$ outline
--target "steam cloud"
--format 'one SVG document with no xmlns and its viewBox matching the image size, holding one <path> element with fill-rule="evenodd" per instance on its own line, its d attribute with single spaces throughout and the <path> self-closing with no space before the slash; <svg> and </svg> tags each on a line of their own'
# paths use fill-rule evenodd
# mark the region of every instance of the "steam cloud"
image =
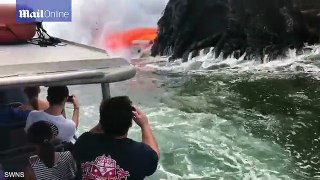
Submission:
<svg viewBox="0 0 320 180">
<path fill-rule="evenodd" d="M 168 0 L 88 0 L 73 0 L 72 13 L 73 13 L 72 22 L 54 23 L 46 23 L 44 24 L 49 34 L 68 40 L 90 45 L 101 46 L 101 40 L 103 36 L 113 32 L 125 30 L 136 27 L 156 27 L 156 24 L 162 13 Z"/>
<path fill-rule="evenodd" d="M 50 22 L 44 23 L 44 27 L 50 35 L 71 41 L 94 46 L 104 48 L 103 41 L 105 36 L 111 33 L 126 30 L 137 27 L 157 27 L 157 22 L 161 16 L 169 0 L 72 0 L 72 22 L 62 22 L 56 23 Z M 131 53 L 124 49 L 124 52 L 117 52 L 117 55 L 129 58 Z M 1 0 L 1 3 L 15 3 L 16 0 Z"/>
</svg>

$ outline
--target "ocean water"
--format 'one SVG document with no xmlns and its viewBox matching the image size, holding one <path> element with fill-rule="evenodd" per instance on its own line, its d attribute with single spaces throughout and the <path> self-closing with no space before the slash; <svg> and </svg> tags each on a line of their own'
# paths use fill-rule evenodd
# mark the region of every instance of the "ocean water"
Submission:
<svg viewBox="0 0 320 180">
<path fill-rule="evenodd" d="M 270 62 L 244 61 L 231 58 L 226 60 L 214 59 L 212 54 L 204 54 L 185 63 L 167 63 L 160 58 L 139 60 L 132 61 L 137 66 L 138 74 L 131 80 L 111 84 L 111 96 L 127 95 L 147 114 L 161 151 L 161 158 L 157 172 L 147 179 L 222 179 L 230 180 L 237 179 L 271 179 L 320 179 L 319 143 L 320 139 L 319 131 L 320 121 L 319 51 L 318 47 L 313 47 L 298 57 L 294 52 L 288 52 L 288 58 Z M 98 109 L 101 98 L 101 92 L 100 85 L 90 85 L 88 86 L 74 86 L 70 87 L 72 93 L 76 94 L 79 98 L 81 106 L 81 120 L 78 135 L 92 128 L 98 121 Z M 130 130 L 129 137 L 137 140 L 141 140 L 139 127 L 135 126 Z"/>
</svg>

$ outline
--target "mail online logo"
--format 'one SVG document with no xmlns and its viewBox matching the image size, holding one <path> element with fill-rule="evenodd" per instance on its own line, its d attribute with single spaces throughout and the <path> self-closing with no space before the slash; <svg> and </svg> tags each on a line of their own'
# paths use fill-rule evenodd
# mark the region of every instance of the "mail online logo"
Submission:
<svg viewBox="0 0 320 180">
<path fill-rule="evenodd" d="M 19 22 L 71 22 L 72 18 L 72 4 L 71 0 L 16 0 L 16 21 Z"/>
</svg>

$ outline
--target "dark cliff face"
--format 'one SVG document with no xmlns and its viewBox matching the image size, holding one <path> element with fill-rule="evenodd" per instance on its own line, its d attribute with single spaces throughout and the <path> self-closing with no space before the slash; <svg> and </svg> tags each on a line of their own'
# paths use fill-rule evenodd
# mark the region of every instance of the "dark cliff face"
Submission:
<svg viewBox="0 0 320 180">
<path fill-rule="evenodd" d="M 222 53 L 225 58 L 233 54 L 235 57 L 239 57 L 246 53 L 246 58 L 250 59 L 254 58 L 261 59 L 267 54 L 271 60 L 279 56 L 283 56 L 288 48 L 292 48 L 301 49 L 305 43 L 313 44 L 319 42 L 320 28 L 320 1 L 314 2 L 311 0 L 270 0 L 266 1 L 250 0 L 170 0 L 166 8 L 162 17 L 158 23 L 159 31 L 152 50 L 152 55 L 171 55 L 171 59 L 182 58 L 187 59 L 189 53 L 197 54 L 199 50 L 213 46 L 217 57 Z M 316 8 L 311 10 L 308 7 Z M 307 2 L 310 2 L 308 6 Z"/>
</svg>

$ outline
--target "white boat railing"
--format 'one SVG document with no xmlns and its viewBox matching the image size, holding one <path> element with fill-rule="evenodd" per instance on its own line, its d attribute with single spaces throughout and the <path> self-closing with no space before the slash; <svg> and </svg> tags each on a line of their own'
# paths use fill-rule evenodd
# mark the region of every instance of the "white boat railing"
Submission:
<svg viewBox="0 0 320 180">
<path fill-rule="evenodd" d="M 104 98 L 110 98 L 110 92 L 109 83 L 117 82 L 127 80 L 135 76 L 136 72 L 135 68 L 125 59 L 117 57 L 111 57 L 103 50 L 88 46 L 68 41 L 62 40 L 64 46 L 58 46 L 42 47 L 31 44 L 9 45 L 0 45 L 0 88 L 34 86 L 72 85 L 95 84 L 101 84 L 102 92 Z"/>
</svg>

